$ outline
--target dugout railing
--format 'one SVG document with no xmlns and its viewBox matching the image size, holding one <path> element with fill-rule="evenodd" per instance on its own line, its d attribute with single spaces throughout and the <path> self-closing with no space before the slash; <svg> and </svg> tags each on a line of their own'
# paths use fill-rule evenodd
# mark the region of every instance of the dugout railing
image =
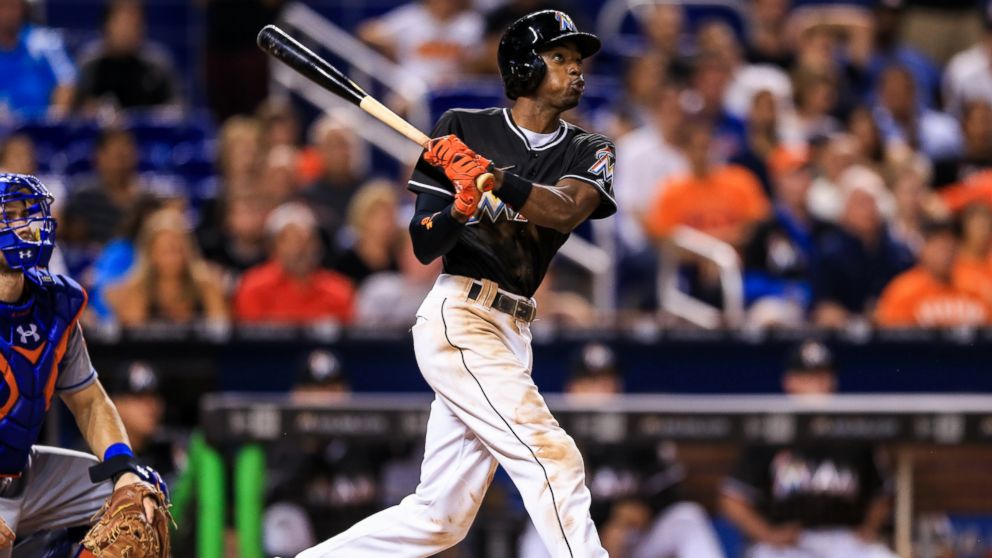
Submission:
<svg viewBox="0 0 992 558">
<path fill-rule="evenodd" d="M 973 446 L 981 451 L 992 450 L 992 395 L 844 395 L 825 398 L 792 398 L 780 396 L 686 396 L 630 395 L 607 399 L 584 400 L 552 396 L 546 398 L 560 423 L 581 444 L 669 441 L 690 446 L 807 442 L 840 443 L 868 442 L 889 448 L 895 458 L 894 475 L 895 485 L 894 544 L 901 557 L 911 557 L 915 491 L 914 464 L 918 458 L 960 446 Z M 233 470 L 234 515 L 243 558 L 261 558 L 260 527 L 265 469 L 264 444 L 277 440 L 319 439 L 420 440 L 424 435 L 431 397 L 427 395 L 362 395 L 327 402 L 323 405 L 294 403 L 284 396 L 224 394 L 204 397 L 201 407 L 201 424 L 205 442 L 200 449 L 208 466 L 199 469 L 195 483 L 201 504 L 197 514 L 201 525 L 223 525 L 227 496 L 222 492 L 227 484 L 216 447 L 237 448 Z M 200 529 L 197 555 L 203 558 L 219 558 L 223 549 L 222 530 Z"/>
</svg>

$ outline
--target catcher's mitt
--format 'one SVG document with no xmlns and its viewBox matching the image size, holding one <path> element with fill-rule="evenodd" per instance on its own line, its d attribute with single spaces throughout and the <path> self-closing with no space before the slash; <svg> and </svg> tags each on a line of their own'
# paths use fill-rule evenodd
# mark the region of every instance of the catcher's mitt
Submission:
<svg viewBox="0 0 992 558">
<path fill-rule="evenodd" d="M 171 516 L 165 496 L 160 490 L 144 482 L 139 482 L 121 487 L 115 490 L 97 514 L 99 521 L 90 529 L 81 544 L 97 558 L 168 558 L 170 554 L 169 525 L 171 521 Z M 155 509 L 151 523 L 146 517 L 144 502 L 145 497 L 151 498 L 155 503 Z"/>
</svg>

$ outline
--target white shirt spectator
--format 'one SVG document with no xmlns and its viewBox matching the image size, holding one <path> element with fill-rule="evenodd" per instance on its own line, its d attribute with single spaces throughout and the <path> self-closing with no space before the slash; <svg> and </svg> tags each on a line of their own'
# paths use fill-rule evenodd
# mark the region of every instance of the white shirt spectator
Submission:
<svg viewBox="0 0 992 558">
<path fill-rule="evenodd" d="M 438 21 L 421 3 L 417 2 L 401 6 L 384 15 L 379 21 L 383 31 L 395 41 L 396 57 L 399 63 L 412 73 L 422 77 L 434 86 L 458 73 L 462 57 L 480 43 L 485 25 L 479 13 L 466 10 L 446 21 Z"/>
<path fill-rule="evenodd" d="M 641 223 L 642 213 L 648 208 L 655 197 L 661 194 L 661 188 L 670 176 L 687 172 L 689 168 L 688 162 L 683 154 L 668 143 L 659 130 L 650 124 L 622 136 L 616 142 L 617 159 L 615 165 L 614 193 L 618 204 L 617 223 L 619 238 L 624 247 L 636 252 L 647 246 L 648 242 Z"/>
</svg>

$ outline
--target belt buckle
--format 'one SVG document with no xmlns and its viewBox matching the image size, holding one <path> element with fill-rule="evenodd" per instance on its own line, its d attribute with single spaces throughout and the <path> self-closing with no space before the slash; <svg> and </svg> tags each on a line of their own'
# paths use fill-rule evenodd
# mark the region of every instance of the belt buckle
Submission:
<svg viewBox="0 0 992 558">
<path fill-rule="evenodd" d="M 513 317 L 529 322 L 533 321 L 534 309 L 531 305 L 522 301 L 514 300 Z"/>
</svg>

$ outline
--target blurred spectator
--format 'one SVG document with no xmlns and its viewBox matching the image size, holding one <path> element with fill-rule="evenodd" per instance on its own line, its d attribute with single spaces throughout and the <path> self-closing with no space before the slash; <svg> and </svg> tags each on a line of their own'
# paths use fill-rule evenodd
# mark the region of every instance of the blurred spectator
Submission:
<svg viewBox="0 0 992 558">
<path fill-rule="evenodd" d="M 657 240 L 669 237 L 678 225 L 689 226 L 739 248 L 744 244 L 752 227 L 769 213 L 769 205 L 758 180 L 743 167 L 714 164 L 711 147 L 714 139 L 708 126 L 693 122 L 685 132 L 685 151 L 690 167 L 690 174 L 673 178 L 661 186 L 661 194 L 654 201 L 645 218 L 646 229 L 649 235 Z"/>
<path fill-rule="evenodd" d="M 788 75 L 779 67 L 767 64 L 749 64 L 744 59 L 742 49 L 732 28 L 724 21 L 714 20 L 702 24 L 697 31 L 697 47 L 700 52 L 716 56 L 728 64 L 730 75 L 730 79 L 726 87 L 723 102 L 725 110 L 732 116 L 741 119 L 746 118 L 753 109 L 754 97 L 762 92 L 770 93 L 774 103 L 781 112 L 791 111 L 792 103 L 792 85 Z"/>
<path fill-rule="evenodd" d="M 785 124 L 788 134 L 793 141 L 805 143 L 817 136 L 828 136 L 842 130 L 842 124 L 831 114 L 837 103 L 836 79 L 833 73 L 808 70 L 799 70 L 793 75 L 794 89 L 795 111 L 791 118 L 787 114 Z"/>
<path fill-rule="evenodd" d="M 684 500 L 680 489 L 685 477 L 685 468 L 678 460 L 676 446 L 672 443 L 646 444 L 623 442 L 591 445 L 582 449 L 592 501 L 590 512 L 599 530 L 604 547 L 612 558 L 722 558 L 724 554 L 704 509 L 696 503 Z M 589 343 L 581 347 L 565 387 L 566 395 L 572 403 L 594 405 L 623 393 L 623 383 L 616 357 L 612 349 L 600 343 Z M 545 558 L 549 555 L 532 524 L 527 527 L 520 540 L 520 558 Z"/>
<path fill-rule="evenodd" d="M 200 4 L 205 5 L 206 27 L 206 77 L 207 99 L 216 121 L 221 122 L 236 114 L 251 115 L 268 93 L 269 83 L 269 60 L 265 53 L 258 48 L 256 41 L 258 32 L 264 25 L 275 22 L 285 0 L 202 0 Z"/>
<path fill-rule="evenodd" d="M 885 489 L 886 483 L 874 449 L 869 446 L 846 442 L 844 444 L 808 443 L 785 446 L 745 446 L 733 471 L 725 481 L 721 493 L 722 512 L 753 542 L 748 555 L 757 558 L 896 558 L 879 540 L 890 511 L 890 498 Z M 806 341 L 796 348 L 789 357 L 782 383 L 786 394 L 799 397 L 829 397 L 837 388 L 835 367 L 829 349 L 818 341 Z"/>
<path fill-rule="evenodd" d="M 362 186 L 351 201 L 348 208 L 347 219 L 348 228 L 351 235 L 351 245 L 336 258 L 333 268 L 359 285 L 370 275 L 380 272 L 398 272 L 396 248 L 400 232 L 397 222 L 397 209 L 398 201 L 395 188 L 387 179 L 370 182 Z"/>
<path fill-rule="evenodd" d="M 206 201 L 200 209 L 201 219 L 198 225 L 198 235 L 202 238 L 221 235 L 225 216 L 225 198 L 243 194 L 258 194 L 254 191 L 259 182 L 258 173 L 263 155 L 262 146 L 262 132 L 260 124 L 256 119 L 243 116 L 232 116 L 222 126 L 218 135 L 217 162 L 220 183 L 217 196 Z"/>
<path fill-rule="evenodd" d="M 301 188 L 298 179 L 298 169 L 299 153 L 295 146 L 284 144 L 274 146 L 264 153 L 261 163 L 261 167 L 254 190 L 261 195 L 280 203 L 291 200 L 300 194 Z"/>
<path fill-rule="evenodd" d="M 763 90 L 754 94 L 751 99 L 751 107 L 748 113 L 746 124 L 748 133 L 747 142 L 741 150 L 730 159 L 730 163 L 746 168 L 759 180 L 766 194 L 771 195 L 772 191 L 772 185 L 768 165 L 768 159 L 780 147 L 779 120 L 774 96 L 769 90 Z"/>
<path fill-rule="evenodd" d="M 808 196 L 808 203 L 811 214 L 818 219 L 830 222 L 838 221 L 843 210 L 843 202 L 841 189 L 839 185 L 840 178 L 846 170 L 859 161 L 858 148 L 860 144 L 856 138 L 846 134 L 837 134 L 825 139 L 824 146 L 811 145 L 812 161 L 816 174 Z"/>
<path fill-rule="evenodd" d="M 269 467 L 267 473 L 266 511 L 264 517 L 264 545 L 267 555 L 292 556 L 323 538 L 339 533 L 356 521 L 378 510 L 382 490 L 380 472 L 394 452 L 390 444 L 364 438 L 351 437 L 335 439 L 322 443 L 311 438 L 279 440 L 269 448 L 269 463 L 279 465 Z M 351 392 L 348 376 L 338 356 L 329 351 L 318 349 L 305 354 L 290 393 L 290 399 L 297 404 L 316 407 L 326 407 L 346 399 Z"/>
<path fill-rule="evenodd" d="M 689 113 L 695 118 L 710 122 L 714 126 L 710 132 L 713 136 L 713 153 L 717 160 L 725 161 L 745 146 L 747 138 L 746 128 L 742 119 L 727 111 L 724 104 L 728 86 L 732 77 L 733 66 L 723 55 L 713 52 L 703 52 L 695 62 L 691 80 L 692 92 L 689 96 Z"/>
<path fill-rule="evenodd" d="M 60 225 L 60 237 L 66 253 L 70 271 L 74 276 L 81 277 L 103 246 L 112 238 L 126 218 L 133 210 L 144 189 L 138 170 L 138 152 L 134 137 L 128 132 L 120 129 L 108 128 L 102 131 L 96 141 L 94 157 L 95 173 L 79 180 L 67 203 L 63 221 Z"/>
<path fill-rule="evenodd" d="M 163 200 L 151 195 L 146 194 L 139 197 L 133 209 L 125 218 L 115 237 L 104 246 L 92 266 L 92 275 L 90 279 L 88 308 L 95 318 L 101 321 L 112 320 L 114 315 L 105 298 L 106 289 L 126 278 L 137 258 L 138 249 L 137 244 L 139 235 L 146 220 L 155 213 L 163 208 Z"/>
<path fill-rule="evenodd" d="M 957 121 L 948 115 L 925 107 L 917 96 L 915 82 L 912 75 L 905 66 L 894 65 L 884 69 L 879 78 L 878 105 L 875 110 L 875 115 L 886 142 L 898 141 L 921 151 L 932 158 L 938 159 L 958 156 L 961 150 L 961 131 Z"/>
<path fill-rule="evenodd" d="M 106 298 L 118 322 L 125 327 L 142 326 L 152 323 L 189 324 L 201 319 L 220 324 L 228 318 L 228 312 L 220 281 L 215 272 L 200 256 L 187 223 L 182 214 L 172 209 L 164 209 L 152 215 L 144 221 L 138 238 L 137 257 L 133 270 L 125 281 L 106 289 Z"/>
<path fill-rule="evenodd" d="M 236 189 L 249 188 L 258 169 L 262 154 L 262 129 L 259 121 L 255 118 L 244 116 L 234 116 L 224 122 L 219 134 L 218 163 L 224 191 L 232 191 Z"/>
<path fill-rule="evenodd" d="M 467 63 L 473 50 L 477 48 L 483 35 L 483 19 L 478 13 L 472 10 L 466 0 L 413 0 L 389 12 L 383 16 L 363 23 L 356 32 L 360 39 L 395 60 L 413 75 L 419 76 L 434 85 L 447 81 L 458 74 L 463 64 Z"/>
<path fill-rule="evenodd" d="M 651 205 L 643 202 L 661 194 L 660 187 L 673 176 L 685 174 L 689 167 L 687 160 L 676 144 L 684 118 L 679 99 L 684 88 L 670 82 L 655 91 L 651 117 L 647 124 L 617 139 L 617 158 L 615 168 L 614 192 L 618 202 L 617 227 L 620 305 L 625 308 L 651 306 L 655 287 L 657 268 L 656 249 L 648 240 L 643 227 L 645 214 Z M 653 187 L 659 188 L 656 192 L 649 191 Z"/>
<path fill-rule="evenodd" d="M 76 106 L 87 112 L 93 112 L 104 106 L 110 106 L 116 109 L 125 109 L 177 105 L 179 101 L 179 82 L 174 72 L 171 57 L 163 46 L 145 39 L 145 16 L 141 0 L 111 0 L 106 8 L 102 39 L 85 47 L 79 57 L 80 75 L 75 102 Z"/>
<path fill-rule="evenodd" d="M 968 49 L 958 53 L 949 61 L 944 70 L 943 92 L 945 105 L 950 112 L 957 114 L 967 102 L 984 101 L 992 105 L 992 15 L 985 9 L 984 14 L 985 32 L 979 41 Z"/>
<path fill-rule="evenodd" d="M 811 183 L 811 169 L 803 152 L 780 150 L 771 159 L 775 201 L 772 216 L 758 225 L 743 252 L 745 300 L 747 304 L 762 304 L 771 299 L 793 306 L 796 310 L 791 315 L 803 316 L 810 307 L 812 300 L 812 281 L 819 268 L 819 246 L 823 238 L 834 227 L 810 214 L 806 202 Z"/>
<path fill-rule="evenodd" d="M 923 237 L 921 227 L 925 220 L 934 216 L 930 207 L 932 198 L 929 186 L 932 172 L 929 160 L 923 156 L 906 150 L 907 160 L 895 164 L 892 170 L 892 191 L 895 211 L 891 227 L 893 236 L 908 246 L 915 255 L 923 245 Z"/>
<path fill-rule="evenodd" d="M 0 0 L 0 71 L 7 77 L 0 86 L 0 119 L 18 118 L 25 119 L 39 118 L 46 115 L 61 116 L 67 114 L 71 106 L 76 79 L 76 70 L 63 44 L 61 37 L 53 30 L 28 23 L 27 14 L 28 3 L 24 0 Z"/>
<path fill-rule="evenodd" d="M 835 87 L 836 100 L 832 112 L 843 117 L 858 100 L 860 87 L 859 78 L 861 73 L 848 57 L 837 54 L 843 43 L 838 38 L 839 33 L 837 27 L 819 21 L 813 18 L 808 26 L 799 21 L 790 23 L 795 37 L 796 58 L 793 67 L 793 74 L 807 72 L 830 79 Z"/>
<path fill-rule="evenodd" d="M 875 87 L 880 76 L 888 67 L 896 65 L 906 68 L 913 78 L 918 99 L 921 106 L 934 107 L 939 87 L 940 72 L 933 62 L 914 47 L 901 41 L 899 35 L 901 24 L 905 13 L 904 0 L 879 0 L 874 8 L 874 46 L 867 70 L 870 87 Z"/>
<path fill-rule="evenodd" d="M 963 147 L 960 156 L 945 158 L 934 162 L 935 168 L 934 184 L 937 188 L 963 181 L 975 173 L 992 167 L 992 104 L 986 100 L 974 100 L 964 104 L 960 115 L 962 131 Z"/>
<path fill-rule="evenodd" d="M 377 272 L 366 278 L 362 283 L 357 294 L 356 311 L 356 323 L 365 326 L 399 326 L 410 327 L 415 321 L 415 315 L 423 298 L 433 286 L 442 266 L 442 259 L 438 258 L 426 265 L 420 263 L 413 251 L 413 244 L 408 235 L 401 233 L 398 260 L 399 272 Z"/>
<path fill-rule="evenodd" d="M 746 56 L 749 61 L 756 64 L 773 64 L 784 69 L 791 66 L 793 51 L 792 47 L 788 42 L 788 34 L 786 30 L 787 17 L 790 4 L 788 0 L 755 0 L 746 11 L 747 21 L 745 37 L 746 43 Z"/>
<path fill-rule="evenodd" d="M 978 294 L 986 301 L 992 303 L 992 206 L 982 203 L 976 203 L 966 207 L 961 214 L 961 236 L 954 271 L 954 283 L 964 290 Z"/>
<path fill-rule="evenodd" d="M 842 213 L 838 224 L 840 228 L 824 238 L 821 249 L 821 269 L 814 278 L 814 320 L 819 325 L 829 327 L 843 327 L 853 318 L 869 313 L 874 302 L 890 280 L 913 264 L 913 257 L 909 248 L 891 236 L 884 215 L 891 214 L 891 196 L 879 176 L 865 167 L 856 166 L 844 171 L 839 180 L 842 197 Z"/>
<path fill-rule="evenodd" d="M 218 265 L 226 275 L 225 285 L 233 288 L 242 274 L 250 268 L 264 262 L 266 258 L 265 233 L 265 222 L 272 205 L 266 197 L 246 192 L 237 192 L 226 196 L 223 205 L 223 215 L 220 228 L 212 229 L 201 229 L 198 234 L 198 239 L 205 258 Z"/>
<path fill-rule="evenodd" d="M 330 249 L 336 249 L 337 236 L 345 220 L 345 211 L 355 193 L 366 179 L 368 170 L 368 155 L 367 146 L 340 117 L 328 113 L 315 122 L 310 129 L 311 156 L 316 156 L 321 170 L 318 179 L 303 190 L 302 197 L 313 210 Z"/>
<path fill-rule="evenodd" d="M 34 142 L 28 135 L 21 133 L 13 133 L 5 138 L 0 146 L 0 168 L 3 172 L 25 174 L 38 177 L 53 196 L 52 213 L 58 219 L 62 217 L 67 201 L 67 191 L 63 175 L 39 172 L 39 164 Z"/>
<path fill-rule="evenodd" d="M 301 139 L 299 116 L 293 106 L 290 98 L 285 97 L 271 96 L 261 103 L 256 111 L 255 115 L 261 126 L 261 141 L 263 151 L 268 151 L 275 147 L 284 145 L 294 147 L 299 147 Z"/>
<path fill-rule="evenodd" d="M 267 218 L 265 228 L 270 247 L 268 261 L 248 270 L 243 276 L 234 298 L 234 312 L 236 319 L 243 322 L 299 324 L 325 320 L 351 321 L 354 310 L 354 287 L 347 278 L 337 273 L 320 268 L 321 250 L 315 217 L 307 206 L 292 202 L 277 207 Z"/>
<path fill-rule="evenodd" d="M 860 105 L 853 108 L 850 112 L 847 119 L 847 132 L 857 141 L 853 146 L 855 159 L 862 164 L 867 165 L 880 173 L 887 159 L 887 145 L 881 129 L 871 110 L 865 106 Z"/>
<path fill-rule="evenodd" d="M 966 290 L 954 282 L 954 273 L 958 240 L 954 225 L 949 222 L 933 222 L 927 224 L 923 230 L 925 241 L 920 252 L 918 265 L 894 278 L 881 294 L 875 315 L 878 325 L 885 327 L 942 327 L 987 325 L 992 321 L 992 308 L 980 293 Z"/>
<path fill-rule="evenodd" d="M 168 439 L 163 424 L 166 408 L 165 401 L 161 393 L 159 375 L 149 363 L 142 361 L 132 361 L 127 363 L 105 381 L 106 390 L 117 409 L 127 433 L 131 448 L 142 465 L 151 467 L 160 473 L 168 484 L 178 474 L 177 451 L 173 440 Z"/>
<path fill-rule="evenodd" d="M 688 60 L 691 49 L 691 36 L 686 32 L 684 8 L 680 5 L 675 3 L 649 3 L 640 11 L 643 33 L 648 43 L 648 52 L 660 55 L 669 68 L 669 75 L 676 79 L 683 79 L 688 77 Z"/>
</svg>

